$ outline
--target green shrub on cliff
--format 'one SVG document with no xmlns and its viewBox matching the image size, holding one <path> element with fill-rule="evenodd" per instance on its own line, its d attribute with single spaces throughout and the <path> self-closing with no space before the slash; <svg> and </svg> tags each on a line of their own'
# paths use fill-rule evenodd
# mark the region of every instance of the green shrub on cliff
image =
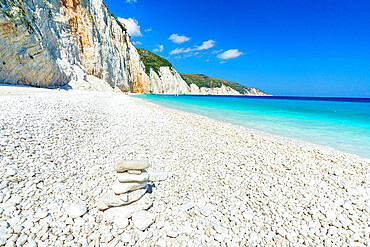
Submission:
<svg viewBox="0 0 370 247">
<path fill-rule="evenodd" d="M 232 88 L 242 94 L 247 93 L 250 89 L 250 88 L 239 84 L 235 82 L 225 80 L 216 78 L 209 77 L 205 75 L 201 74 L 190 74 L 180 73 L 181 76 L 185 82 L 189 85 L 194 84 L 198 86 L 199 88 L 203 87 L 210 88 L 218 88 L 222 86 L 222 84 L 223 84 Z"/>
<path fill-rule="evenodd" d="M 143 63 L 145 67 L 145 71 L 148 76 L 150 72 L 150 68 L 151 68 L 158 74 L 159 67 L 168 67 L 172 68 L 172 64 L 167 60 L 145 49 L 137 48 L 137 50 L 140 56 L 140 58 Z"/>
</svg>

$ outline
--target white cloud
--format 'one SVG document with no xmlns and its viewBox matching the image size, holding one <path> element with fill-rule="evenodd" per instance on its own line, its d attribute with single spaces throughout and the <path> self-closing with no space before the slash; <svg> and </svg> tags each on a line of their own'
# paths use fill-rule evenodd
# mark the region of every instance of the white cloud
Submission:
<svg viewBox="0 0 370 247">
<path fill-rule="evenodd" d="M 198 46 L 194 49 L 197 50 L 204 50 L 209 49 L 215 46 L 215 41 L 213 40 L 207 40 L 209 41 L 204 41 L 202 45 L 200 46 Z"/>
<path fill-rule="evenodd" d="M 189 48 L 176 48 L 176 49 L 171 51 L 169 54 L 171 55 L 176 54 L 185 53 L 193 51 L 193 49 Z"/>
<path fill-rule="evenodd" d="M 138 1 L 136 0 L 126 0 L 127 3 L 136 3 Z"/>
<path fill-rule="evenodd" d="M 128 32 L 131 36 L 142 36 L 140 29 L 140 25 L 139 27 L 138 22 L 136 19 L 132 18 L 125 19 L 125 18 L 118 17 L 117 19 L 124 24 Z"/>
<path fill-rule="evenodd" d="M 217 58 L 224 60 L 230 59 L 238 57 L 244 53 L 241 52 L 237 50 L 239 49 L 232 49 L 228 50 L 218 55 L 217 54 Z"/>
<path fill-rule="evenodd" d="M 175 48 L 177 49 L 173 50 L 169 53 L 170 55 L 179 54 L 184 52 L 184 48 Z"/>
<path fill-rule="evenodd" d="M 185 36 L 180 36 L 177 34 L 172 34 L 169 38 L 169 40 L 172 40 L 172 42 L 179 44 L 183 43 L 190 40 L 190 38 Z"/>
<path fill-rule="evenodd" d="M 184 53 L 209 49 L 213 47 L 214 47 L 216 42 L 212 40 L 207 40 L 209 41 L 205 41 L 199 46 L 195 46 L 192 48 L 177 48 L 169 53 L 170 55 Z M 193 55 L 197 55 L 197 53 L 193 53 Z"/>
<path fill-rule="evenodd" d="M 153 48 L 153 52 L 162 52 L 164 50 L 164 46 L 162 45 L 157 45 L 158 47 L 154 49 Z"/>
<path fill-rule="evenodd" d="M 135 41 L 134 40 L 133 45 L 141 45 L 143 44 L 139 41 Z"/>
<path fill-rule="evenodd" d="M 151 26 L 150 28 L 144 30 L 144 32 L 148 32 L 152 31 L 152 30 Z"/>
<path fill-rule="evenodd" d="M 224 50 L 222 49 L 218 50 L 216 50 L 210 53 L 211 54 L 218 54 L 222 52 Z"/>
</svg>

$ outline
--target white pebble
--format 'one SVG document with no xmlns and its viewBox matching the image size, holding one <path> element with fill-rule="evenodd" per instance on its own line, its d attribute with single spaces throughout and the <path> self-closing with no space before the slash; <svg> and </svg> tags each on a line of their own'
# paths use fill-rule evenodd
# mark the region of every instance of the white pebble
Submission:
<svg viewBox="0 0 370 247">
<path fill-rule="evenodd" d="M 155 218 L 153 214 L 147 211 L 139 211 L 132 216 L 132 220 L 135 227 L 142 231 L 146 230 L 154 221 Z"/>
<path fill-rule="evenodd" d="M 79 217 L 83 215 L 87 212 L 87 207 L 85 205 L 81 204 L 74 203 L 69 206 L 67 210 L 67 213 L 70 217 L 75 218 Z"/>
</svg>

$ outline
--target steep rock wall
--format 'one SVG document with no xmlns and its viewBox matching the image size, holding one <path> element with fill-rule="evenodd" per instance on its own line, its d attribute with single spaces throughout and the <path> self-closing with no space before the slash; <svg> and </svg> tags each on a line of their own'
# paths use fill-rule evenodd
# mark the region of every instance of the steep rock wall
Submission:
<svg viewBox="0 0 370 247">
<path fill-rule="evenodd" d="M 152 69 L 150 69 L 150 73 L 149 78 L 150 78 L 149 85 L 145 92 L 146 93 L 152 93 L 156 94 L 160 93 L 173 94 L 177 93 L 182 94 L 186 94 L 190 92 L 190 88 L 174 68 L 166 67 L 159 67 L 158 74 Z"/>
<path fill-rule="evenodd" d="M 142 91 L 142 84 L 147 84 L 149 79 L 145 74 L 143 65 L 135 48 L 132 44 L 124 26 L 111 15 L 102 0 L 1 0 L 0 25 L 0 82 L 41 86 L 63 85 L 72 80 L 84 80 L 87 75 L 93 75 L 107 82 L 113 87 L 118 87 L 125 91 Z"/>
</svg>

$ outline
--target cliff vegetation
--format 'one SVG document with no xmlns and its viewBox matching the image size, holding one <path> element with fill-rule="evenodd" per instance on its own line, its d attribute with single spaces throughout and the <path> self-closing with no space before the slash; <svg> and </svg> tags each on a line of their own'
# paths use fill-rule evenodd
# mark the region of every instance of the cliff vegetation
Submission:
<svg viewBox="0 0 370 247">
<path fill-rule="evenodd" d="M 183 79 L 189 86 L 192 84 L 196 84 L 199 88 L 203 87 L 210 88 L 218 88 L 222 86 L 223 83 L 226 86 L 228 86 L 242 94 L 245 94 L 251 91 L 251 88 L 241 85 L 235 82 L 225 80 L 216 78 L 209 77 L 205 75 L 201 74 L 190 74 L 180 73 L 180 74 Z"/>
<path fill-rule="evenodd" d="M 145 67 L 145 71 L 148 76 L 150 72 L 150 68 L 152 68 L 158 75 L 159 68 L 162 67 L 168 67 L 172 68 L 172 64 L 167 60 L 145 49 L 137 48 L 137 50 L 140 56 L 140 58 L 143 63 Z"/>
</svg>

